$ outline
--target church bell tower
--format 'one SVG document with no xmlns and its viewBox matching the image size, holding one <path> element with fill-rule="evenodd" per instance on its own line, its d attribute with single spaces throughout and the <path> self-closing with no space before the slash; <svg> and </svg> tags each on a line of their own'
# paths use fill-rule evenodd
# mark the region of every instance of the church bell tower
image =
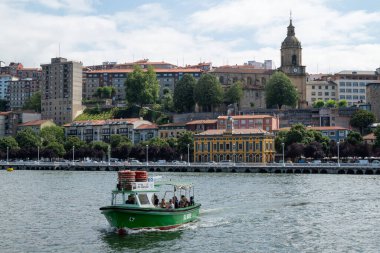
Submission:
<svg viewBox="0 0 380 253">
<path fill-rule="evenodd" d="M 305 66 L 302 66 L 302 49 L 300 41 L 295 37 L 295 28 L 292 23 L 292 19 L 290 16 L 290 23 L 287 29 L 287 36 L 282 43 L 281 48 L 281 66 L 279 69 L 287 75 L 296 88 L 298 92 L 298 107 L 303 108 L 307 107 L 306 96 L 306 73 Z"/>
</svg>

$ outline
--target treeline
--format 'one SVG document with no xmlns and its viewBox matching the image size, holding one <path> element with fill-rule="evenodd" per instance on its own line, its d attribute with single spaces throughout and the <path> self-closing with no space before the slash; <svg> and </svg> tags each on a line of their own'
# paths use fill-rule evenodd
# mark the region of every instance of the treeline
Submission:
<svg viewBox="0 0 380 253">
<path fill-rule="evenodd" d="M 44 127 L 39 134 L 35 133 L 30 127 L 18 132 L 15 137 L 8 136 L 0 138 L 0 159 L 6 160 L 8 152 L 8 159 L 37 160 L 38 155 L 42 158 L 53 160 L 62 159 L 72 160 L 74 151 L 74 160 L 80 160 L 86 158 L 94 160 L 107 160 L 109 154 L 114 158 L 125 160 L 133 158 L 145 161 L 147 149 L 149 160 L 153 161 L 161 159 L 170 160 L 187 160 L 187 153 L 190 152 L 190 160 L 191 160 L 193 149 L 193 132 L 183 132 L 179 138 L 171 138 L 167 139 L 153 138 L 148 141 L 134 144 L 126 136 L 120 135 L 111 135 L 109 143 L 101 141 L 94 141 L 87 143 L 74 136 L 65 137 L 63 128 L 56 126 Z"/>
<path fill-rule="evenodd" d="M 327 157 L 337 157 L 338 153 L 338 146 L 337 142 L 331 140 L 317 131 L 308 129 L 303 124 L 296 124 L 291 127 L 289 131 L 280 131 L 275 140 L 275 146 L 277 153 L 282 154 L 282 149 L 284 145 L 284 154 L 286 158 L 296 162 L 297 161 L 302 158 L 308 158 L 319 159 Z M 380 156 L 380 128 L 375 130 L 375 135 L 377 139 L 375 145 L 369 145 L 364 142 L 360 133 L 354 131 L 350 131 L 345 141 L 339 142 L 339 153 L 340 157 L 368 157 L 373 156 L 377 157 Z"/>
</svg>

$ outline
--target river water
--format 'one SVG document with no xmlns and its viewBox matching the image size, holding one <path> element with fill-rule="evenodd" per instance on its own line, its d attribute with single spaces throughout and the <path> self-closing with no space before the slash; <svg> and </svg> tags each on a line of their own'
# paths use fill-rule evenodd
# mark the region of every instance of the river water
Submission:
<svg viewBox="0 0 380 253">
<path fill-rule="evenodd" d="M 110 203 L 110 192 L 114 187 L 117 176 L 116 172 L 29 171 L 16 171 L 12 172 L 0 171 L 0 253 L 13 252 L 380 252 L 380 176 L 372 175 L 321 175 L 255 174 L 159 173 L 165 179 L 188 181 L 195 183 L 195 200 L 202 203 L 201 215 L 198 221 L 170 231 L 128 231 L 128 235 L 119 235 L 111 229 L 98 208 Z"/>
</svg>

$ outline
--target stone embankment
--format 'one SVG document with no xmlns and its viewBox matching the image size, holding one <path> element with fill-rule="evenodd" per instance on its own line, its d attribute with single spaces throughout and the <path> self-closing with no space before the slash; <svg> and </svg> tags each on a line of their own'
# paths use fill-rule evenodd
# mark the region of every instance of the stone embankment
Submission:
<svg viewBox="0 0 380 253">
<path fill-rule="evenodd" d="M 183 164 L 179 165 L 175 164 L 157 165 L 158 164 L 140 165 L 127 165 L 115 163 L 38 163 L 0 163 L 0 169 L 4 170 L 11 167 L 15 170 L 57 170 L 80 171 L 116 171 L 129 169 L 130 170 L 143 170 L 151 172 L 199 172 L 218 173 L 222 172 L 227 173 L 275 173 L 279 174 L 283 173 L 292 174 L 355 174 L 380 175 L 380 165 L 364 164 L 284 164 L 230 164 L 226 165 L 210 164 Z"/>
</svg>

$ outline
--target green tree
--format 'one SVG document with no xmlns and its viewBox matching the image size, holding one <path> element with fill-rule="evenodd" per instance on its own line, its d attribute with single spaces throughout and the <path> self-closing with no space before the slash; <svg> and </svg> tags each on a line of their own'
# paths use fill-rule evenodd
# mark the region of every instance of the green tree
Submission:
<svg viewBox="0 0 380 253">
<path fill-rule="evenodd" d="M 213 75 L 209 74 L 203 74 L 196 84 L 194 90 L 194 98 L 197 103 L 201 106 L 203 111 L 213 111 L 214 107 L 220 105 L 223 99 L 223 90 L 221 85 L 217 78 Z"/>
<path fill-rule="evenodd" d="M 93 150 L 94 149 L 98 151 L 102 151 L 106 153 L 108 151 L 109 145 L 106 143 L 102 141 L 94 141 L 90 143 L 90 146 Z"/>
<path fill-rule="evenodd" d="M 295 87 L 290 80 L 284 73 L 280 72 L 275 72 L 270 78 L 265 88 L 266 96 L 266 103 L 268 108 L 271 108 L 275 106 L 280 109 L 281 109 L 283 105 L 286 105 L 294 107 L 296 106 L 298 97 L 297 91 Z"/>
<path fill-rule="evenodd" d="M 325 102 L 322 100 L 318 100 L 314 102 L 312 106 L 315 108 L 321 108 L 325 106 Z"/>
<path fill-rule="evenodd" d="M 188 150 L 188 144 L 189 146 L 190 156 L 191 158 L 193 153 L 194 147 L 194 133 L 190 131 L 185 131 L 180 134 L 178 138 L 178 152 L 183 155 L 187 154 Z"/>
<path fill-rule="evenodd" d="M 335 100 L 329 99 L 331 100 L 327 100 L 325 104 L 326 107 L 329 108 L 333 108 L 337 107 L 337 102 Z"/>
<path fill-rule="evenodd" d="M 37 112 L 41 112 L 41 92 L 36 92 L 26 101 L 23 107 L 23 109 L 28 110 L 33 110 Z"/>
<path fill-rule="evenodd" d="M 159 148 L 166 147 L 170 146 L 169 145 L 166 141 L 167 140 L 157 137 L 153 137 L 155 138 L 152 138 L 146 143 L 150 146 L 155 146 Z M 146 145 L 145 142 L 144 145 Z"/>
<path fill-rule="evenodd" d="M 367 127 L 371 124 L 375 122 L 376 119 L 374 114 L 371 112 L 363 110 L 357 110 L 352 116 L 350 120 L 350 125 L 356 128 L 358 128 L 360 129 L 360 133 L 363 134 L 363 129 Z"/>
<path fill-rule="evenodd" d="M 64 131 L 63 127 L 55 126 L 53 126 L 43 127 L 40 133 L 40 137 L 42 138 L 43 144 L 44 145 L 48 145 L 48 143 L 53 142 L 63 143 L 64 141 Z"/>
<path fill-rule="evenodd" d="M 195 78 L 192 75 L 186 74 L 182 77 L 182 79 L 177 82 L 175 86 L 173 97 L 173 101 L 175 110 L 179 112 L 192 112 L 195 104 L 194 95 L 194 88 L 197 82 Z"/>
<path fill-rule="evenodd" d="M 0 150 L 6 151 L 6 150 L 8 146 L 10 150 L 18 150 L 19 148 L 19 146 L 17 142 L 14 137 L 10 136 L 5 136 L 7 137 L 1 137 L 0 140 Z"/>
<path fill-rule="evenodd" d="M 62 157 L 66 152 L 63 144 L 62 143 L 54 142 L 50 142 L 45 146 L 44 150 L 49 150 L 50 156 L 51 157 Z"/>
<path fill-rule="evenodd" d="M 347 136 L 346 141 L 351 144 L 353 145 L 357 145 L 361 143 L 362 143 L 363 139 L 360 133 L 355 131 L 350 131 Z"/>
<path fill-rule="evenodd" d="M 345 100 L 340 100 L 338 103 L 338 107 L 341 108 L 347 107 L 348 105 L 347 101 Z"/>
<path fill-rule="evenodd" d="M 73 146 L 75 147 L 75 149 L 83 148 L 87 146 L 86 142 L 83 141 L 78 138 L 79 137 L 73 136 L 69 136 L 64 143 L 64 147 L 67 152 L 71 151 Z"/>
<path fill-rule="evenodd" d="M 174 107 L 173 96 L 171 92 L 168 88 L 164 88 L 163 93 L 163 95 L 161 99 L 161 108 L 166 111 L 173 111 L 174 109 Z"/>
<path fill-rule="evenodd" d="M 156 77 L 156 74 L 151 66 L 149 66 L 147 71 L 145 72 L 141 67 L 136 65 L 133 72 L 129 74 L 125 83 L 126 87 L 126 96 L 128 104 L 137 104 L 141 106 L 149 104 L 153 104 L 158 100 L 159 85 L 158 81 Z"/>
<path fill-rule="evenodd" d="M 32 147 L 36 148 L 39 146 L 41 146 L 41 141 L 39 136 L 30 128 L 25 128 L 17 133 L 15 138 L 21 148 L 25 148 Z"/>
<path fill-rule="evenodd" d="M 237 82 L 236 82 L 228 88 L 226 92 L 225 93 L 225 102 L 229 104 L 231 104 L 235 103 L 239 104 L 241 97 L 242 99 L 243 93 L 243 86 L 241 82 L 239 81 Z"/>
<path fill-rule="evenodd" d="M 110 136 L 110 143 L 112 148 L 120 147 L 122 145 L 131 144 L 131 140 L 126 136 L 124 135 L 114 134 Z"/>
</svg>

